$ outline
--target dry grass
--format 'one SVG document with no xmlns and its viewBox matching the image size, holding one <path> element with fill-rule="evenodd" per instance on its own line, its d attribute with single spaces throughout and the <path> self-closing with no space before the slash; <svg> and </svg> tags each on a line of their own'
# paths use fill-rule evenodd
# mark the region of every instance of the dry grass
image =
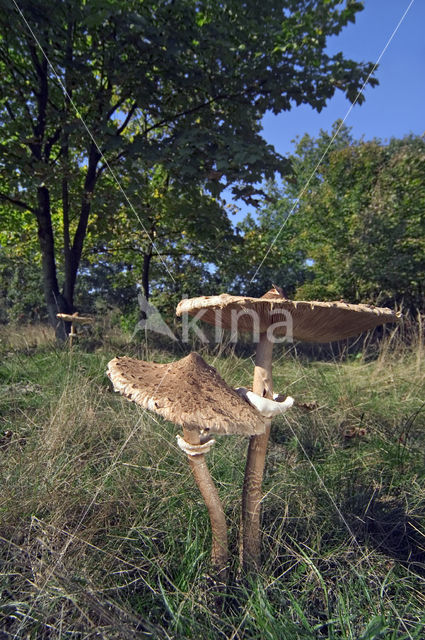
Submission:
<svg viewBox="0 0 425 640">
<path fill-rule="evenodd" d="M 0 351 L 11 350 L 18 350 L 38 348 L 48 346 L 53 346 L 55 337 L 53 329 L 46 325 L 35 325 L 29 324 L 24 326 L 0 325 Z"/>
</svg>

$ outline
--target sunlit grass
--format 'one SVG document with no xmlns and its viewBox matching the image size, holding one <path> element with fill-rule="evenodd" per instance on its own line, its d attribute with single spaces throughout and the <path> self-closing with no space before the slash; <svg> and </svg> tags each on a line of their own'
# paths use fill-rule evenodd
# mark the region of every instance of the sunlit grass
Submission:
<svg viewBox="0 0 425 640">
<path fill-rule="evenodd" d="M 425 361 L 422 343 L 407 347 L 393 337 L 375 358 L 363 356 L 329 362 L 306 361 L 287 349 L 275 349 L 274 378 L 276 390 L 289 393 L 311 410 L 297 408 L 274 421 L 264 482 L 262 571 L 246 578 L 239 574 L 238 547 L 241 491 L 247 442 L 241 437 L 221 438 L 207 458 L 228 518 L 232 560 L 230 586 L 219 611 L 208 575 L 210 532 L 207 514 L 186 462 L 175 442 L 176 428 L 112 393 L 104 373 L 109 359 L 123 352 L 146 358 L 147 345 L 104 346 L 88 353 L 81 348 L 59 348 L 51 342 L 19 341 L 16 331 L 12 340 L 3 337 L 0 376 L 0 628 L 8 637 L 49 638 L 141 637 L 258 639 L 327 638 L 333 639 L 416 638 L 424 637 L 425 517 L 424 463 L 425 427 Z M 233 386 L 250 385 L 253 359 L 218 349 L 202 353 Z M 149 358 L 165 361 L 184 355 L 159 352 L 149 346 Z"/>
</svg>

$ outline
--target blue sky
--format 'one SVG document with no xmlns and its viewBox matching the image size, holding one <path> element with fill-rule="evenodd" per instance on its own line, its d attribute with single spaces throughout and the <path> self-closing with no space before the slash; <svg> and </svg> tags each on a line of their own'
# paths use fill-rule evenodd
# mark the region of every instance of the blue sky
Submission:
<svg viewBox="0 0 425 640">
<path fill-rule="evenodd" d="M 375 75 L 381 84 L 374 88 L 365 88 L 366 101 L 361 105 L 355 105 L 348 116 L 346 122 L 355 137 L 369 139 L 377 137 L 385 140 L 411 133 L 422 135 L 425 131 L 425 0 L 413 0 L 411 7 L 383 56 Z M 365 9 L 357 14 L 356 23 L 348 25 L 339 35 L 329 40 L 329 53 L 343 52 L 345 56 L 357 61 L 376 62 L 409 5 L 411 0 L 365 0 Z M 294 151 L 293 139 L 306 133 L 316 137 L 322 129 L 329 131 L 336 120 L 346 116 L 351 104 L 338 92 L 320 114 L 307 106 L 296 107 L 277 116 L 267 113 L 263 120 L 263 137 L 284 156 Z M 233 219 L 234 223 L 248 212 L 254 213 L 254 208 L 241 205 L 241 211 Z"/>
</svg>

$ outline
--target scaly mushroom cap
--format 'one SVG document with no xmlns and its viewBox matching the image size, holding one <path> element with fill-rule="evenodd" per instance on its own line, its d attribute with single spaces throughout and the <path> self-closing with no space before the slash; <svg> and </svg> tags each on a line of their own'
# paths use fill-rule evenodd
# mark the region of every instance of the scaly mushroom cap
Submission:
<svg viewBox="0 0 425 640">
<path fill-rule="evenodd" d="M 176 311 L 177 317 L 184 314 L 195 315 L 201 311 L 200 320 L 222 328 L 252 333 L 255 329 L 260 333 L 265 332 L 273 324 L 273 336 L 289 336 L 288 312 L 292 320 L 292 337 L 297 340 L 312 342 L 329 342 L 354 336 L 388 322 L 394 323 L 400 321 L 400 315 L 387 308 L 381 308 L 363 304 L 350 304 L 342 302 L 294 301 L 285 298 L 282 291 L 276 286 L 260 298 L 234 296 L 223 294 L 215 296 L 205 296 L 182 300 L 178 305 Z"/>
<path fill-rule="evenodd" d="M 227 384 L 213 367 L 209 366 L 198 353 L 192 353 L 181 360 L 167 364 L 147 362 L 127 357 L 116 358 L 109 362 L 107 374 L 115 389 L 131 400 L 142 406 L 183 427 L 209 433 L 226 434 L 239 434 L 249 436 L 263 433 L 266 425 L 263 417 L 231 388 Z"/>
</svg>

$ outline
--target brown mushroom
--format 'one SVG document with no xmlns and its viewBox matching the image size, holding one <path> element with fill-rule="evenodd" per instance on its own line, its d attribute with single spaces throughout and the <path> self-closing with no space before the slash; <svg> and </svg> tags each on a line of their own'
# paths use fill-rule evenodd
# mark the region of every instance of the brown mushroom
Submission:
<svg viewBox="0 0 425 640">
<path fill-rule="evenodd" d="M 65 322 L 71 322 L 71 330 L 69 336 L 69 346 L 72 347 L 73 341 L 77 336 L 75 329 L 75 325 L 80 324 L 91 324 L 95 321 L 92 317 L 88 316 L 79 316 L 78 312 L 73 313 L 75 314 L 57 313 L 56 316 L 57 318 Z"/>
<path fill-rule="evenodd" d="M 214 441 L 210 440 L 212 434 L 238 434 L 251 436 L 264 432 L 267 422 L 253 407 L 230 388 L 213 367 L 209 365 L 195 352 L 180 360 L 166 365 L 142 361 L 127 357 L 116 358 L 109 362 L 107 374 L 112 382 L 115 390 L 140 405 L 183 427 L 183 438 L 178 436 L 178 444 L 187 454 L 193 475 L 208 509 L 212 532 L 212 542 L 211 561 L 217 576 L 223 583 L 226 579 L 228 558 L 227 527 L 224 513 L 218 493 L 206 464 L 204 454 Z"/>
<path fill-rule="evenodd" d="M 261 298 L 234 296 L 226 294 L 181 300 L 175 312 L 179 316 L 186 314 L 195 315 L 206 322 L 236 332 L 248 332 L 252 334 L 257 345 L 253 385 L 253 392 L 263 397 L 273 398 L 272 363 L 273 343 L 284 338 L 315 342 L 328 342 L 354 336 L 384 323 L 397 321 L 400 317 L 389 309 L 362 304 L 356 305 L 340 302 L 292 301 L 286 298 L 280 288 L 275 286 Z M 250 438 L 242 499 L 242 561 L 246 568 L 258 565 L 260 558 L 260 508 L 262 496 L 261 488 L 271 424 L 269 419 L 265 432 Z"/>
</svg>

